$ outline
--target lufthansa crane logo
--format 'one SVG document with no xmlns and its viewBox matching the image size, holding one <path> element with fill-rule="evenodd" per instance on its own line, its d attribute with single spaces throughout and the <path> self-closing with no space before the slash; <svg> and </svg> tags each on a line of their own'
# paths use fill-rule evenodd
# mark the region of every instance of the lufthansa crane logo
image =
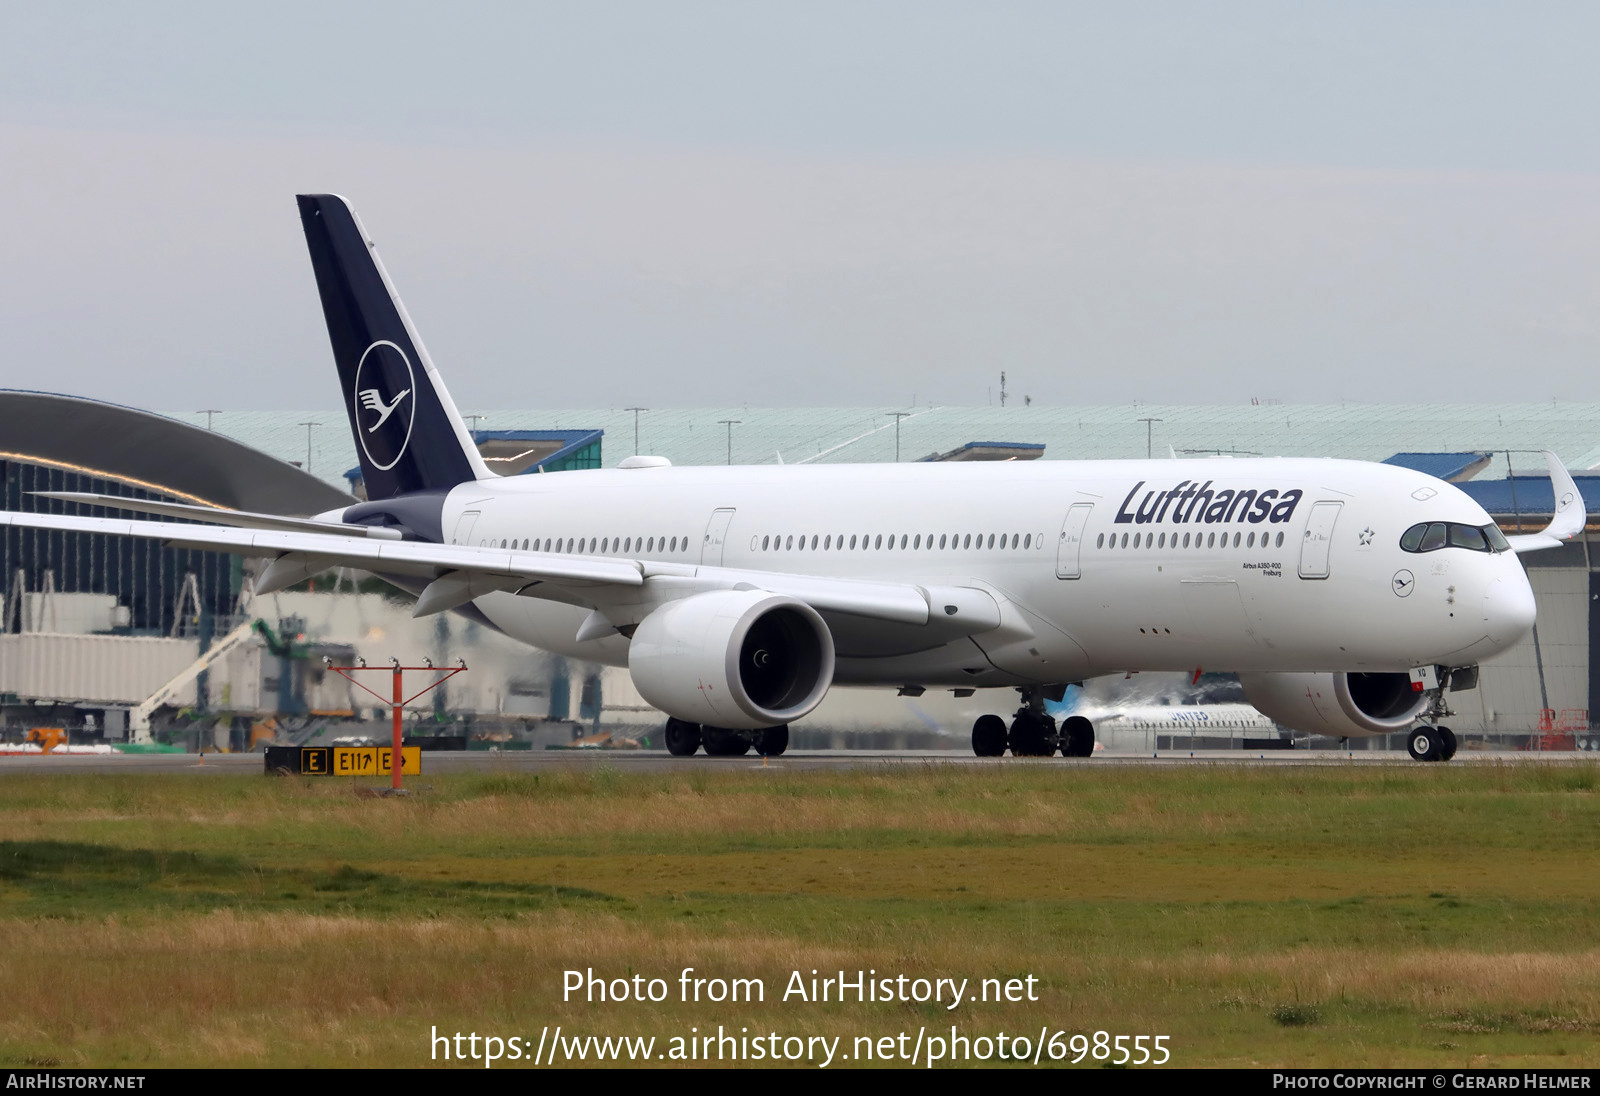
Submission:
<svg viewBox="0 0 1600 1096">
<path fill-rule="evenodd" d="M 379 471 L 394 468 L 408 447 L 415 419 L 415 373 L 406 353 L 394 342 L 381 339 L 371 344 L 362 355 L 354 378 L 352 416 L 358 427 L 356 432 L 362 448 L 370 463 Z"/>
</svg>

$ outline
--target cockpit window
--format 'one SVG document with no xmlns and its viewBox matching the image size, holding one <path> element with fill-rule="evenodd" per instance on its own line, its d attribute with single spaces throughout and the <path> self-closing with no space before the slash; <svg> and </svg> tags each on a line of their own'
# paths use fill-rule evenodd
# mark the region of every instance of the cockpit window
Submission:
<svg viewBox="0 0 1600 1096">
<path fill-rule="evenodd" d="M 1482 552 L 1499 552 L 1509 550 L 1509 544 L 1494 524 L 1480 527 L 1459 523 L 1432 522 L 1414 525 L 1405 531 L 1400 540 L 1400 547 L 1407 552 L 1424 553 L 1450 547 Z"/>
</svg>

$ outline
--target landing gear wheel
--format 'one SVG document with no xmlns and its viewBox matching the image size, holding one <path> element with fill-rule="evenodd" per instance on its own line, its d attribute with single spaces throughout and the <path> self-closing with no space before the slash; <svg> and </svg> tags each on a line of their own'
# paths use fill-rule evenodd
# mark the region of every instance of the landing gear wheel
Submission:
<svg viewBox="0 0 1600 1096">
<path fill-rule="evenodd" d="M 665 743 L 669 753 L 674 756 L 692 756 L 701 745 L 701 725 L 672 718 L 668 718 L 664 732 Z"/>
<path fill-rule="evenodd" d="M 1419 761 L 1440 761 L 1441 738 L 1436 727 L 1419 726 L 1410 733 L 1407 742 L 1408 751 L 1413 759 Z"/>
<path fill-rule="evenodd" d="M 1015 717 L 1010 730 L 1010 740 L 1013 756 L 1049 757 L 1055 753 L 1055 746 L 1051 740 L 1054 728 L 1048 717 L 1043 717 L 1031 710 L 1025 709 Z"/>
<path fill-rule="evenodd" d="M 998 757 L 1003 755 L 1007 746 L 1007 735 L 1005 723 L 1000 717 L 991 714 L 979 717 L 973 725 L 971 741 L 974 754 L 980 757 Z"/>
<path fill-rule="evenodd" d="M 1447 727 L 1439 726 L 1436 730 L 1440 740 L 1439 760 L 1448 761 L 1454 757 L 1458 746 L 1457 739 L 1452 730 Z"/>
<path fill-rule="evenodd" d="M 705 727 L 702 732 L 704 746 L 707 754 L 711 756 L 742 756 L 750 751 L 751 745 L 750 739 L 740 732 L 721 728 Z"/>
<path fill-rule="evenodd" d="M 1062 726 L 1062 736 L 1064 740 L 1062 751 L 1063 756 L 1087 758 L 1093 755 L 1095 740 L 1093 724 L 1087 719 L 1080 716 L 1067 717 Z"/>
<path fill-rule="evenodd" d="M 757 731 L 755 744 L 756 752 L 763 757 L 777 757 L 783 755 L 789 746 L 789 730 L 786 724 Z"/>
</svg>

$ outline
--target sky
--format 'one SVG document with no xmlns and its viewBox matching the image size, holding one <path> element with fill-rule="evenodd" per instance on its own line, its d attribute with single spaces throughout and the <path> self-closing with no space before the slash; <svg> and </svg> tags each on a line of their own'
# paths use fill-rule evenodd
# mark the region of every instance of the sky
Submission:
<svg viewBox="0 0 1600 1096">
<path fill-rule="evenodd" d="M 332 407 L 340 400 L 292 194 L 332 190 L 352 199 L 459 405 L 474 408 L 987 404 L 1004 372 L 1011 395 L 1053 405 L 1122 403 L 1600 401 L 1600 143 L 1591 139 L 1600 91 L 1600 5 L 1538 3 L 1253 3 L 627 2 L 511 3 L 37 4 L 0 0 L 0 387 L 41 388 L 165 410 Z"/>
</svg>

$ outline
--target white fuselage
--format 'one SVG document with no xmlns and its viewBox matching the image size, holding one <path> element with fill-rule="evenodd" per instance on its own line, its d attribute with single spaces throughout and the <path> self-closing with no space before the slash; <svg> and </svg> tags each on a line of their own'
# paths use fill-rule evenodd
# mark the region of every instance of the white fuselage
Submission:
<svg viewBox="0 0 1600 1096">
<path fill-rule="evenodd" d="M 700 565 L 821 578 L 978 589 L 995 597 L 1002 623 L 984 634 L 942 639 L 934 623 L 920 628 L 829 615 L 838 650 L 837 682 L 849 684 L 979 686 L 1061 682 L 1126 670 L 1401 671 L 1422 665 L 1469 665 L 1508 649 L 1532 626 L 1534 599 L 1515 554 L 1453 548 L 1419 554 L 1401 549 L 1401 534 L 1420 521 L 1491 525 L 1484 510 L 1456 487 L 1412 470 L 1370 463 L 1304 459 L 1200 460 L 806 466 L 663 467 L 536 474 L 462 484 L 450 491 L 442 517 L 447 542 L 657 561 L 689 582 Z M 628 641 L 622 633 L 579 642 L 585 608 L 499 592 L 477 599 L 476 606 L 509 635 L 544 649 L 604 663 L 627 665 Z"/>
</svg>

